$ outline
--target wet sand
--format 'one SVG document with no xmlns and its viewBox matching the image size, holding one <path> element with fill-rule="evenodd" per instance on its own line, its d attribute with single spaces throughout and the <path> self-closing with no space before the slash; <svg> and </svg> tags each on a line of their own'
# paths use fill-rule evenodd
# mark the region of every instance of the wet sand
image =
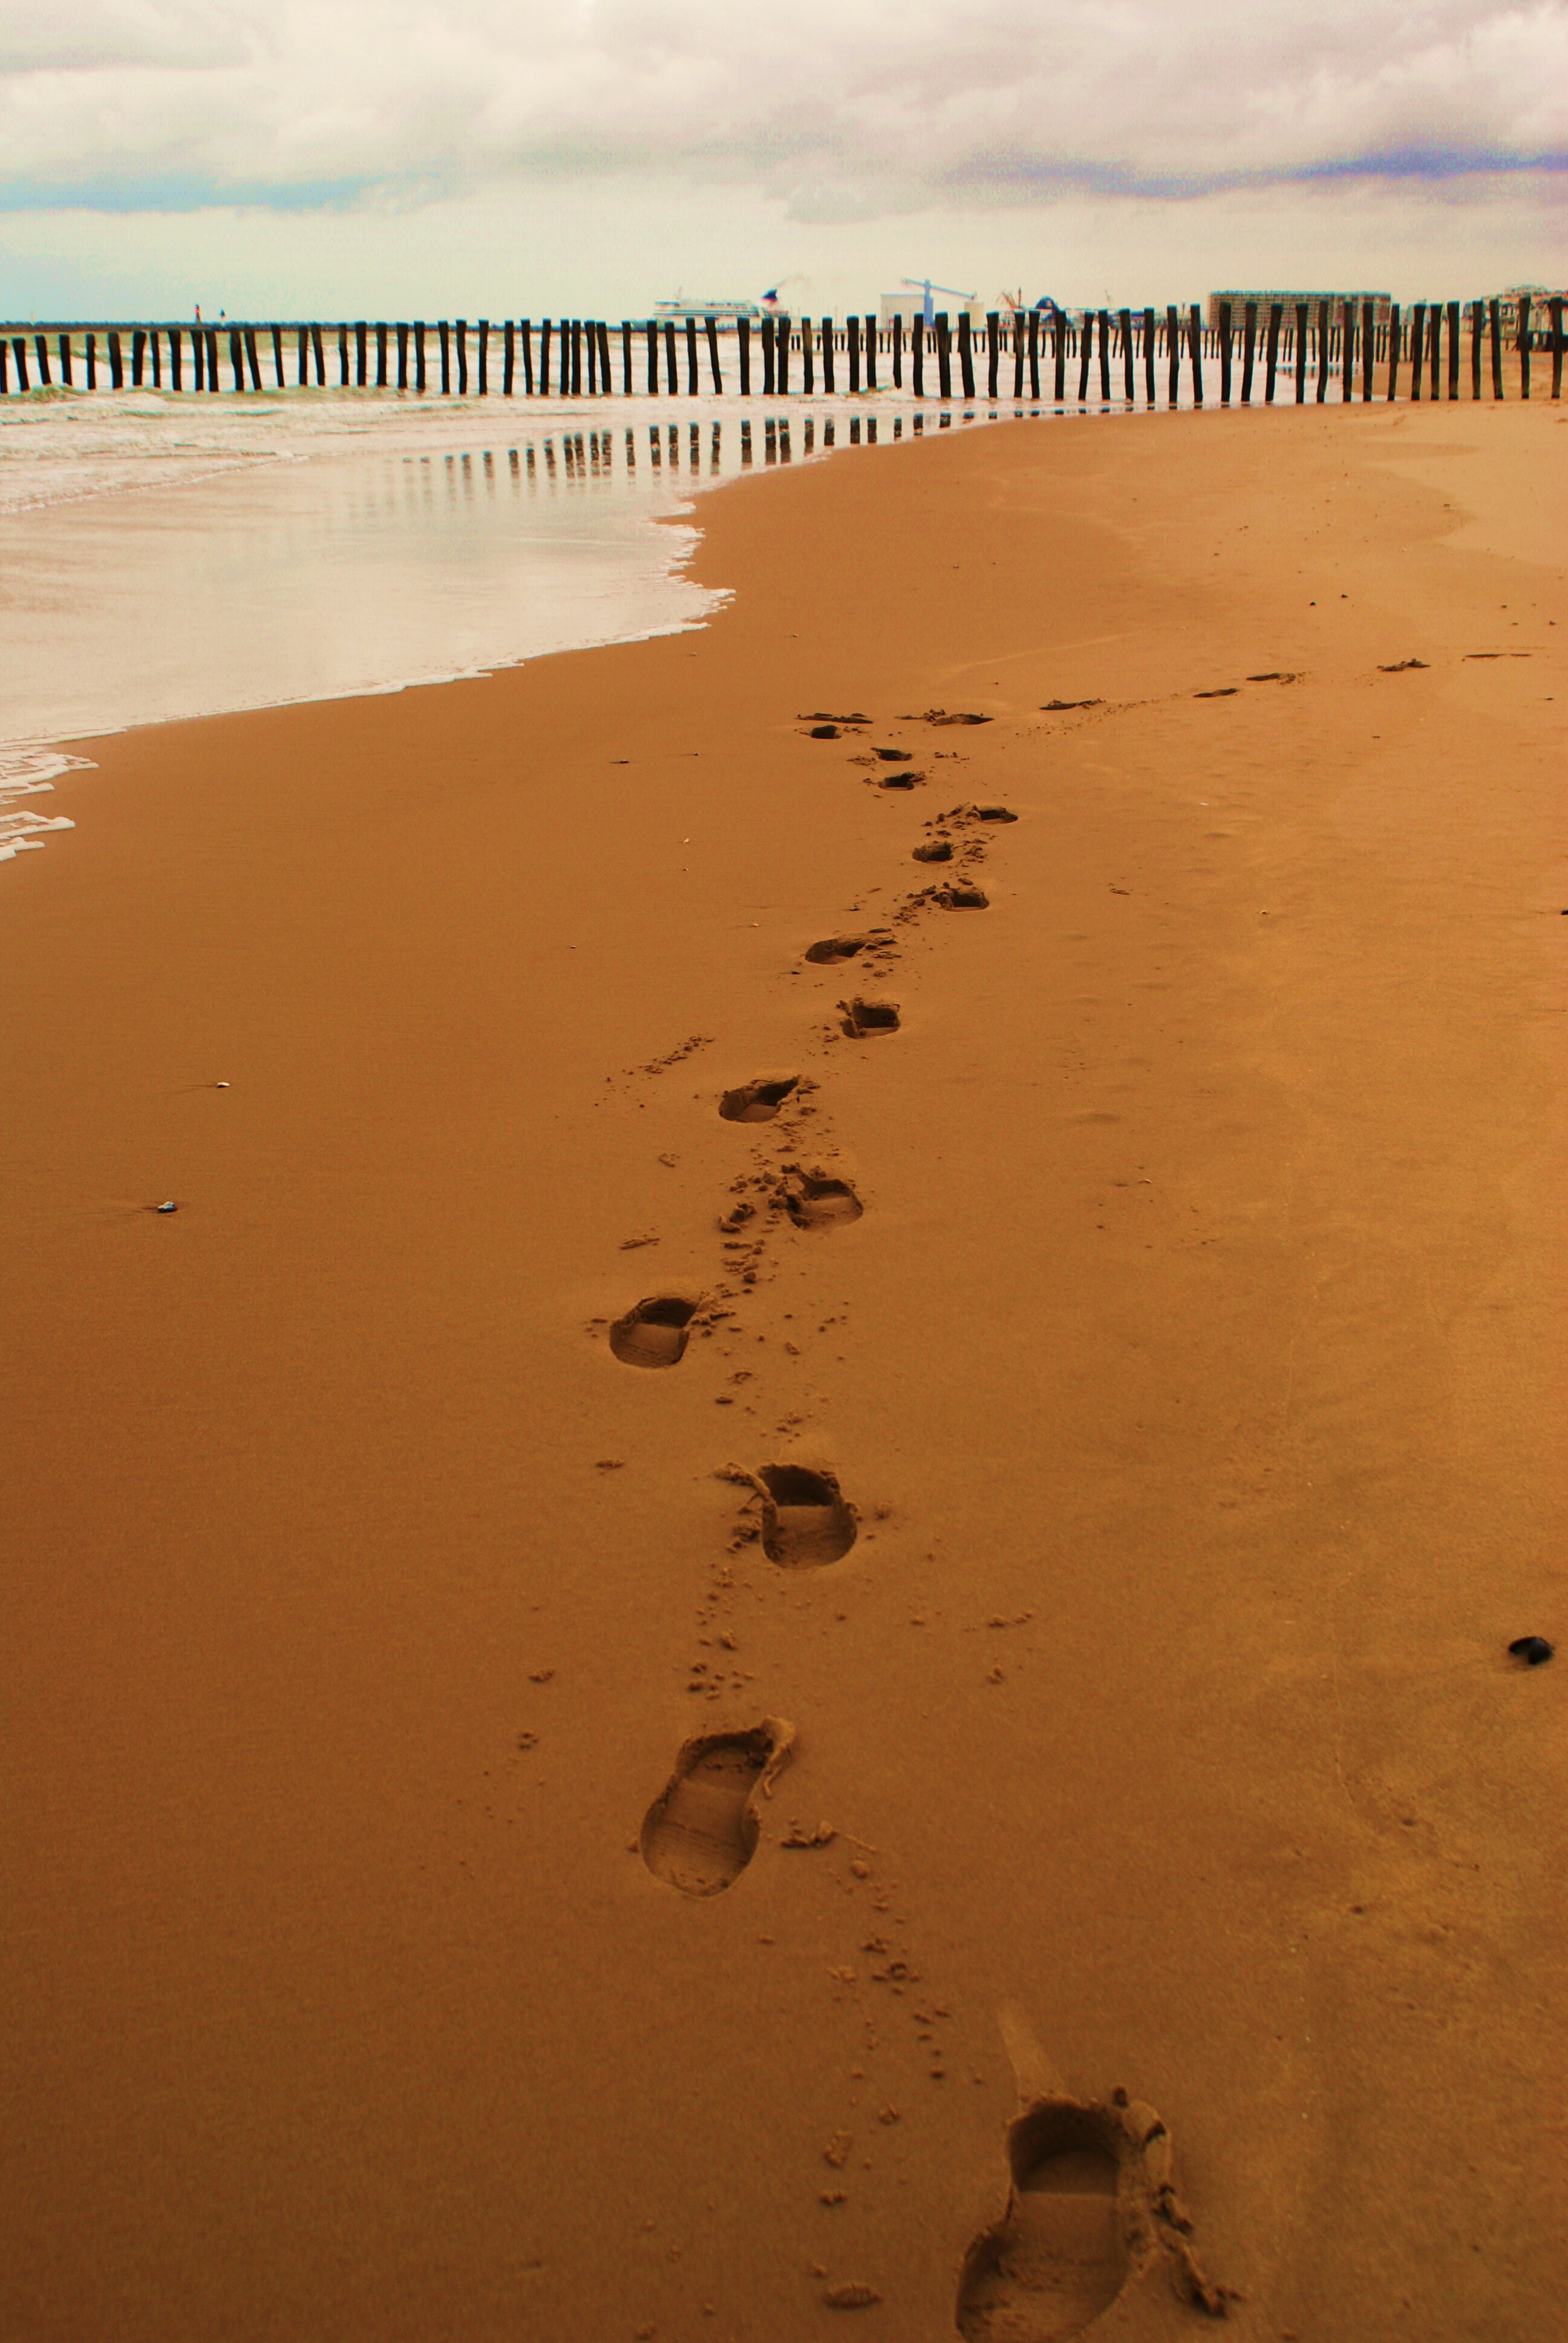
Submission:
<svg viewBox="0 0 1568 2343">
<path fill-rule="evenodd" d="M 1552 511 L 1563 414 L 1543 404 L 1008 425 L 752 479 L 701 500 L 698 578 L 738 591 L 706 633 L 557 658 L 477 683 L 189 724 L 97 743 L 53 802 L 80 827 L 0 874 L 5 1021 L 8 2216 L 0 2323 L 17 2342 L 786 2342 L 845 2330 L 905 2343 L 951 2335 L 965 2252 L 1007 2207 L 1006 2135 L 1022 2088 L 1150 2103 L 1169 2127 L 1193 2248 L 1241 2335 L 1319 2343 L 1550 2338 L 1559 2323 L 1561 1662 L 1524 1671 L 1504 1647 L 1562 1622 L 1563 570 Z M 1158 2251 L 1096 2333 L 1197 2333 L 1166 2215 Z M 657 1295 L 699 1304 L 678 1363 L 653 1372 L 614 1355 L 611 1322 Z M 972 2332 L 1050 2334 L 1042 2308 L 975 2308 L 1026 2261 L 1027 2196 L 970 2304 Z M 721 1119 L 723 1091 L 795 1076 L 772 1121 Z M 1078 2278 L 1114 2290 L 1088 2178 Z M 836 1003 L 894 1001 L 900 1030 L 851 1038 Z M 841 965 L 804 960 L 818 940 L 890 930 Z M 817 709 L 873 720 L 822 741 L 797 719 Z M 720 1735 L 658 1812 L 688 1738 Z M 909 900 L 958 875 L 988 907 Z"/>
</svg>

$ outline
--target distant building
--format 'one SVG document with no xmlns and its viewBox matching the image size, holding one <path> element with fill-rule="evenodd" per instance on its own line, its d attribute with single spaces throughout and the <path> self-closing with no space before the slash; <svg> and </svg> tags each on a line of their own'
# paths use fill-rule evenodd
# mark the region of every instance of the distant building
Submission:
<svg viewBox="0 0 1568 2343">
<path fill-rule="evenodd" d="M 1517 335 L 1521 302 L 1527 297 L 1531 305 L 1531 340 L 1535 343 L 1538 337 L 1550 335 L 1551 320 L 1549 304 L 1554 300 L 1568 299 L 1561 289 L 1537 285 L 1513 286 L 1498 297 L 1501 331 L 1506 335 Z"/>
<path fill-rule="evenodd" d="M 1282 307 L 1284 323 L 1293 326 L 1293 312 L 1298 306 L 1305 305 L 1309 312 L 1309 325 L 1315 327 L 1319 305 L 1328 302 L 1334 324 L 1339 324 L 1342 304 L 1350 301 L 1359 313 L 1364 303 L 1372 303 L 1374 329 L 1382 329 L 1389 324 L 1392 297 L 1386 292 L 1356 291 L 1247 290 L 1211 292 L 1208 298 L 1207 324 L 1211 331 L 1219 329 L 1221 304 L 1231 305 L 1233 328 L 1241 327 L 1246 304 L 1256 303 L 1260 318 L 1266 325 L 1271 306 L 1277 303 Z"/>
</svg>

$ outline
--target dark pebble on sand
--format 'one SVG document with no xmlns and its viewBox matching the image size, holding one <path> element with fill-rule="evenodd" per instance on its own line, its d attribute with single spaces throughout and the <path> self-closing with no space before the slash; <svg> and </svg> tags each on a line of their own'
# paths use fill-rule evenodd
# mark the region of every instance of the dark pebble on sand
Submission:
<svg viewBox="0 0 1568 2343">
<path fill-rule="evenodd" d="M 1540 1666 L 1553 1657 L 1554 1647 L 1548 1640 L 1538 1635 L 1527 1635 L 1513 1640 L 1508 1647 L 1509 1654 L 1532 1667 Z"/>
</svg>

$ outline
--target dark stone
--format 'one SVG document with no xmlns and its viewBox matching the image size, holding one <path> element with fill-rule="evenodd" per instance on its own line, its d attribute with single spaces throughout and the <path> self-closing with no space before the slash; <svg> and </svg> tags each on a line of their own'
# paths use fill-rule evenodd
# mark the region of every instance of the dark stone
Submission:
<svg viewBox="0 0 1568 2343">
<path fill-rule="evenodd" d="M 1537 1635 L 1527 1635 L 1513 1640 L 1508 1647 L 1510 1654 L 1519 1659 L 1531 1667 L 1538 1666 L 1552 1659 L 1554 1653 L 1554 1647 L 1548 1640 Z"/>
</svg>

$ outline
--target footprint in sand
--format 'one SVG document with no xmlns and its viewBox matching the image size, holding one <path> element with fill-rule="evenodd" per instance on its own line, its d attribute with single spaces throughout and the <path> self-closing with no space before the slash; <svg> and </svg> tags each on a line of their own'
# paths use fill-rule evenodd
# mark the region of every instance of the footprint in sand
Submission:
<svg viewBox="0 0 1568 2343">
<path fill-rule="evenodd" d="M 937 839 L 923 843 L 914 848 L 912 859 L 923 863 L 940 863 L 950 860 L 953 855 L 953 848 L 950 840 Z"/>
<path fill-rule="evenodd" d="M 762 1502 L 762 1545 L 768 1558 L 783 1568 L 821 1567 L 843 1558 L 856 1542 L 857 1525 L 854 1510 L 843 1500 L 836 1476 L 829 1470 L 812 1470 L 798 1465 L 775 1464 L 763 1467 L 755 1476 L 749 1476 Z"/>
<path fill-rule="evenodd" d="M 666 1294 L 645 1298 L 611 1325 L 608 1339 L 613 1356 L 627 1365 L 647 1368 L 671 1367 L 682 1359 L 688 1345 L 689 1325 L 699 1304 L 684 1297 Z"/>
<path fill-rule="evenodd" d="M 757 1080 L 746 1085 L 727 1091 L 721 1097 L 719 1111 L 722 1119 L 739 1122 L 757 1123 L 775 1118 L 784 1102 L 798 1087 L 799 1077 L 792 1076 Z"/>
<path fill-rule="evenodd" d="M 769 1718 L 747 1732 L 699 1735 L 684 1745 L 668 1784 L 647 1812 L 640 1835 L 640 1852 L 649 1871 L 689 1896 L 711 1896 L 729 1887 L 752 1860 L 759 1836 L 758 1796 L 770 1795 L 774 1781 L 788 1761 L 796 1736 L 794 1727 L 783 1719 Z"/>
<path fill-rule="evenodd" d="M 938 900 L 948 908 L 989 908 L 989 898 L 982 890 L 970 886 L 956 885 L 939 890 Z"/>
<path fill-rule="evenodd" d="M 1178 2294 L 1192 2308 L 1222 2318 L 1228 2296 L 1206 2278 L 1187 2241 L 1192 2224 L 1171 2187 L 1170 2135 L 1153 2109 L 1117 2091 L 1109 2106 L 1055 2097 L 1034 2100 L 1010 2127 L 1008 2142 L 1011 2185 L 1004 2219 L 975 2239 L 965 2259 L 957 2308 L 958 2330 L 971 2343 L 1066 2343 L 1090 2328 L 1133 2280 L 1163 2255 Z"/>
<path fill-rule="evenodd" d="M 803 958 L 809 963 L 819 965 L 836 965 L 853 959 L 876 940 L 872 933 L 859 933 L 828 938 L 819 940 L 807 949 Z"/>
<path fill-rule="evenodd" d="M 779 1193 L 785 1211 L 797 1228 L 823 1229 L 851 1222 L 862 1216 L 864 1209 L 851 1183 L 841 1178 L 804 1172 L 794 1167 L 787 1167 Z"/>
<path fill-rule="evenodd" d="M 856 997 L 839 1004 L 844 1014 L 844 1031 L 851 1037 L 859 1039 L 896 1032 L 900 1030 L 900 1019 L 899 1005 L 890 1001 Z"/>
</svg>

